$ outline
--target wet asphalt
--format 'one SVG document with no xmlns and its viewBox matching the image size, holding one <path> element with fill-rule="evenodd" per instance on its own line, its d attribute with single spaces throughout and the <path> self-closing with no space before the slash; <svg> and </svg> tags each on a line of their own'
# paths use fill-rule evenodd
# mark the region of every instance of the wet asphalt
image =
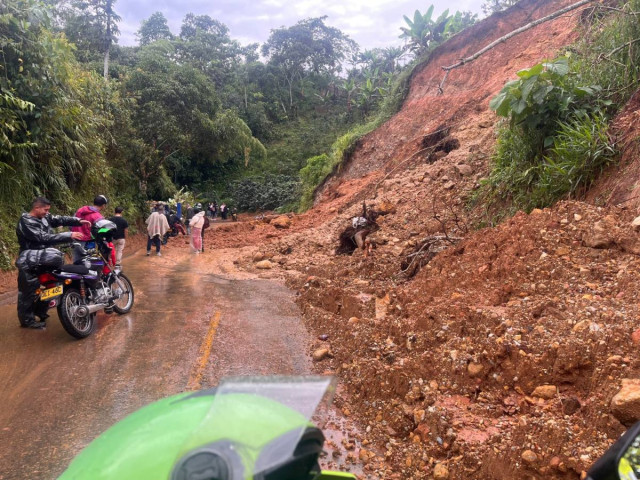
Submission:
<svg viewBox="0 0 640 480">
<path fill-rule="evenodd" d="M 64 331 L 53 309 L 46 330 L 38 331 L 19 328 L 15 303 L 0 306 L 0 480 L 55 479 L 82 448 L 111 425 L 146 404 L 176 393 L 214 386 L 223 376 L 254 374 L 309 374 L 308 337 L 291 293 L 283 284 L 270 280 L 236 280 L 198 272 L 193 263 L 202 261 L 201 256 L 179 255 L 175 259 L 138 254 L 125 259 L 124 270 L 135 287 L 135 303 L 131 313 L 122 316 L 98 313 L 98 332 L 85 340 L 75 340 Z"/>
</svg>

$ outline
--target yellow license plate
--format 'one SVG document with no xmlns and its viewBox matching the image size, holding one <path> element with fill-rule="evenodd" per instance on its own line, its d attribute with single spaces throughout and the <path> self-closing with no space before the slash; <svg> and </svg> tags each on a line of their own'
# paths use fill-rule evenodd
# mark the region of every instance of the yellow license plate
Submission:
<svg viewBox="0 0 640 480">
<path fill-rule="evenodd" d="M 52 288 L 42 291 L 40 298 L 42 300 L 46 300 L 62 295 L 63 291 L 63 286 L 58 286 L 53 288 Z"/>
</svg>

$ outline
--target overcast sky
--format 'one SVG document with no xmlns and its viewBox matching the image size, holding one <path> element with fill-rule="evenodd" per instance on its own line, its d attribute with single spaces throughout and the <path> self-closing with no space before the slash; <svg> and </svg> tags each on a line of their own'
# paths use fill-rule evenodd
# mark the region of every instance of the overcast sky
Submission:
<svg viewBox="0 0 640 480">
<path fill-rule="evenodd" d="M 120 0 L 115 6 L 116 12 L 121 16 L 119 45 L 137 45 L 135 34 L 142 21 L 158 10 L 167 18 L 172 33 L 179 34 L 182 21 L 186 14 L 207 15 L 225 24 L 230 30 L 230 36 L 244 45 L 255 42 L 264 43 L 268 38 L 271 29 L 292 26 L 300 20 L 311 17 L 328 16 L 326 24 L 339 29 L 357 42 L 362 49 L 400 45 L 400 27 L 405 25 L 403 14 L 413 18 L 413 12 L 417 9 L 424 13 L 431 4 L 435 4 L 434 17 L 439 16 L 447 7 L 452 15 L 456 10 L 480 13 L 483 0 L 432 0 L 427 2 L 415 0 L 229 0 Z"/>
</svg>

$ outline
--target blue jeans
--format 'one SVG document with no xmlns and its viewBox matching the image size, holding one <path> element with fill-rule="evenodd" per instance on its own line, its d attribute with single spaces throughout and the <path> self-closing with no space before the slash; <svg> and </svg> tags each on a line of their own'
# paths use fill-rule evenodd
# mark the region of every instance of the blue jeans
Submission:
<svg viewBox="0 0 640 480">
<path fill-rule="evenodd" d="M 155 245 L 156 249 L 156 253 L 159 253 L 161 248 L 161 240 L 160 236 L 157 235 L 153 237 L 154 238 L 148 236 L 147 248 L 147 252 L 150 252 L 152 244 Z"/>
</svg>

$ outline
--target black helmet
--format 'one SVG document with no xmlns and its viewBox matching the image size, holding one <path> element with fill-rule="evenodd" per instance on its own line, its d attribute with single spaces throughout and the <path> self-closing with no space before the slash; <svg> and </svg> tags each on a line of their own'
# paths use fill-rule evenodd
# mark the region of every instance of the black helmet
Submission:
<svg viewBox="0 0 640 480">
<path fill-rule="evenodd" d="M 106 196 L 102 195 L 99 195 L 94 198 L 94 205 L 99 206 L 103 206 L 107 204 L 108 204 L 108 200 Z"/>
<path fill-rule="evenodd" d="M 101 241 L 103 240 L 110 241 L 112 240 L 113 235 L 117 229 L 117 227 L 115 223 L 106 219 L 100 219 L 93 224 L 91 228 L 91 234 L 93 239 Z"/>
</svg>

